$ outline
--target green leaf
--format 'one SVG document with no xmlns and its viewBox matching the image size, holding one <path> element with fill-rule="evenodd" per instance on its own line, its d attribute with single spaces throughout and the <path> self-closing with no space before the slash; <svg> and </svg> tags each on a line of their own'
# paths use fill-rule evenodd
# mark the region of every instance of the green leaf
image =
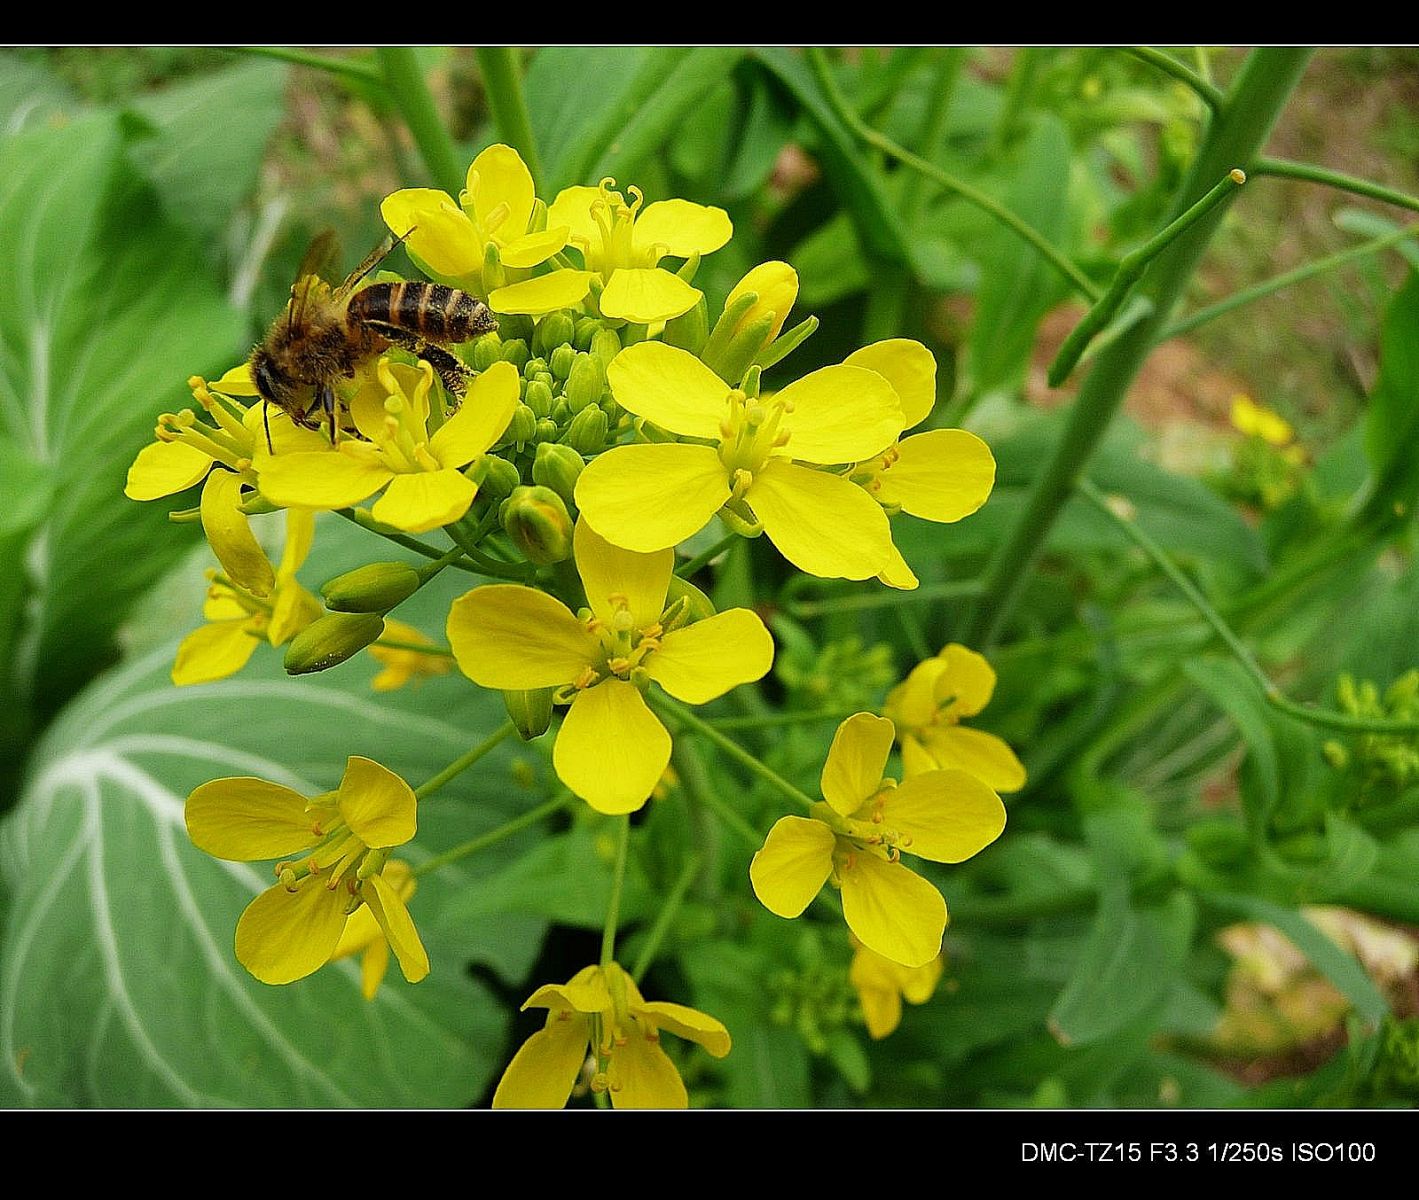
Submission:
<svg viewBox="0 0 1419 1200">
<path fill-rule="evenodd" d="M 1255 682 L 1241 666 L 1231 659 L 1203 658 L 1185 662 L 1184 669 L 1190 679 L 1207 693 L 1235 723 L 1247 748 L 1247 775 L 1243 782 L 1242 797 L 1254 828 L 1262 828 L 1282 802 L 1282 773 L 1281 762 L 1266 703 Z"/>
<path fill-rule="evenodd" d="M 287 680 L 269 656 L 238 678 L 197 688 L 175 689 L 167 681 L 170 646 L 102 680 L 67 709 L 40 745 L 19 807 L 0 829 L 0 877 L 11 898 L 0 952 L 0 1069 L 26 1104 L 57 1106 L 458 1106 L 475 1102 L 501 1065 L 509 1014 L 465 969 L 470 960 L 491 958 L 478 945 L 535 934 L 517 923 L 470 931 L 444 919 L 451 900 L 477 884 L 474 859 L 423 878 L 410 908 L 434 962 L 429 978 L 410 987 L 393 966 L 373 1003 L 361 998 L 355 962 L 334 963 L 293 986 L 268 987 L 249 977 L 232 955 L 234 924 L 249 899 L 272 882 L 266 866 L 218 862 L 190 846 L 183 822 L 183 798 L 194 786 L 216 777 L 254 773 L 313 794 L 336 786 L 349 753 L 369 754 L 417 784 L 492 731 L 504 719 L 498 701 L 454 674 L 430 680 L 421 688 L 376 696 L 362 670 Z M 505 744 L 421 805 L 418 840 L 398 853 L 413 862 L 508 820 L 540 800 L 518 784 L 510 766 L 523 751 Z M 500 849 L 525 850 L 540 835 L 530 830 Z"/>
<path fill-rule="evenodd" d="M 1386 311 L 1381 330 L 1380 373 L 1371 396 L 1371 405 L 1366 422 L 1366 446 L 1371 460 L 1376 488 L 1372 502 L 1411 510 L 1419 497 L 1419 458 L 1413 450 L 1419 441 L 1419 272 L 1411 271 L 1403 287 L 1395 294 Z"/>
<path fill-rule="evenodd" d="M 3 69 L 0 73 L 0 134 L 8 135 L 27 129 L 37 129 L 61 122 L 75 104 L 75 98 L 67 85 L 41 62 L 30 60 L 11 50 L 6 52 Z"/>
<path fill-rule="evenodd" d="M 26 605 L 21 664 L 0 662 L 0 670 L 39 710 L 53 710 L 112 656 L 112 634 L 135 598 L 161 574 L 188 542 L 167 525 L 163 504 L 138 505 L 122 497 L 126 468 L 148 440 L 157 413 L 184 407 L 188 374 L 226 370 L 242 353 L 243 323 L 212 278 L 200 243 L 156 214 L 157 199 L 125 160 L 120 121 L 102 114 L 80 118 L 60 129 L 25 132 L 0 140 L 0 228 L 10 249 L 0 300 L 0 438 L 48 474 L 55 499 L 27 546 L 0 561 L 3 574 L 23 573 L 17 601 Z M 0 625 L 19 623 L 21 611 L 14 596 L 0 608 Z"/>
</svg>

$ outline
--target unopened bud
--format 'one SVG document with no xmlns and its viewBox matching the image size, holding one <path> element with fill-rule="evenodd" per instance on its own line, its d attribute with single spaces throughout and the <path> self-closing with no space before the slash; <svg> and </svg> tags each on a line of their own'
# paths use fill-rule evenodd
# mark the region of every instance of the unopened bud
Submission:
<svg viewBox="0 0 1419 1200">
<path fill-rule="evenodd" d="M 506 432 L 506 440 L 517 445 L 522 445 L 533 440 L 536 434 L 538 417 L 535 411 L 527 404 L 519 404 Z"/>
<path fill-rule="evenodd" d="M 561 497 L 549 488 L 540 486 L 519 486 L 502 505 L 500 516 L 503 528 L 528 560 L 539 565 L 548 565 L 566 560 L 572 553 L 573 522 Z"/>
<path fill-rule="evenodd" d="M 708 596 L 693 584 L 677 575 L 672 575 L 667 592 L 667 608 L 661 622 L 668 632 L 673 624 L 678 627 L 714 616 L 716 611 Z M 678 608 L 677 612 L 670 611 Z"/>
<path fill-rule="evenodd" d="M 501 360 L 511 362 L 520 372 L 530 359 L 530 351 L 526 342 L 521 337 L 503 341 L 501 351 Z"/>
<path fill-rule="evenodd" d="M 577 413 L 598 401 L 605 390 L 606 384 L 605 368 L 601 360 L 591 354 L 576 354 L 570 366 L 563 390 L 563 394 L 572 413 Z"/>
<path fill-rule="evenodd" d="M 553 709 L 552 699 L 554 688 L 526 690 L 506 690 L 502 692 L 506 711 L 523 741 L 530 741 L 544 734 L 550 726 Z"/>
<path fill-rule="evenodd" d="M 591 347 L 594 336 L 602 327 L 600 321 L 593 317 L 584 317 L 576 321 L 573 343 L 576 349 L 580 351 L 588 351 Z"/>
<path fill-rule="evenodd" d="M 622 348 L 621 341 L 615 331 L 603 329 L 597 332 L 592 340 L 590 352 L 601 360 L 603 367 L 608 366 Z"/>
<path fill-rule="evenodd" d="M 474 369 L 481 372 L 486 370 L 502 359 L 503 344 L 500 335 L 496 332 L 490 332 L 477 339 L 473 344 L 470 361 Z"/>
<path fill-rule="evenodd" d="M 385 613 L 414 594 L 421 584 L 421 575 L 407 563 L 381 562 L 360 567 L 329 580 L 320 589 L 328 609 L 348 613 Z"/>
<path fill-rule="evenodd" d="M 496 455 L 484 454 L 467 472 L 468 477 L 478 486 L 480 494 L 498 500 L 505 499 L 521 482 L 520 472 L 514 464 Z"/>
<path fill-rule="evenodd" d="M 590 406 L 574 415 L 561 439 L 562 443 L 581 455 L 589 457 L 599 453 L 605 448 L 610 422 L 605 412 L 598 406 Z"/>
<path fill-rule="evenodd" d="M 490 241 L 485 245 L 485 254 L 482 272 L 482 286 L 484 293 L 489 293 L 504 286 L 507 282 L 506 273 L 501 262 L 499 249 L 494 242 Z"/>
<path fill-rule="evenodd" d="M 565 426 L 569 421 L 572 415 L 570 407 L 565 398 L 559 396 L 553 405 L 550 415 L 551 420 L 560 428 Z"/>
<path fill-rule="evenodd" d="M 549 360 L 549 367 L 555 380 L 564 381 L 568 378 L 573 364 L 577 356 L 575 349 L 569 343 L 556 346 L 552 351 Z"/>
<path fill-rule="evenodd" d="M 539 355 L 550 357 L 557 347 L 571 343 L 575 335 L 575 320 L 567 311 L 559 311 L 547 315 L 538 323 L 534 337 L 534 347 Z"/>
<path fill-rule="evenodd" d="M 318 619 L 299 633 L 287 648 L 284 660 L 285 672 L 294 675 L 323 671 L 340 664 L 378 639 L 384 631 L 384 618 L 376 613 L 330 612 Z"/>
<path fill-rule="evenodd" d="M 698 356 L 708 340 L 709 331 L 706 300 L 702 294 L 697 303 L 687 312 L 666 322 L 663 338 L 665 343 L 688 351 Z"/>
<path fill-rule="evenodd" d="M 538 420 L 533 440 L 538 443 L 557 440 L 560 432 L 560 428 L 554 419 L 547 417 Z"/>
<path fill-rule="evenodd" d="M 524 397 L 525 403 L 537 417 L 545 417 L 550 415 L 554 401 L 552 389 L 545 383 L 539 380 L 527 382 Z"/>
<path fill-rule="evenodd" d="M 553 490 L 570 506 L 574 504 L 573 496 L 576 482 L 586 463 L 581 455 L 569 445 L 554 443 L 542 443 L 537 446 L 532 472 L 533 483 Z"/>
</svg>

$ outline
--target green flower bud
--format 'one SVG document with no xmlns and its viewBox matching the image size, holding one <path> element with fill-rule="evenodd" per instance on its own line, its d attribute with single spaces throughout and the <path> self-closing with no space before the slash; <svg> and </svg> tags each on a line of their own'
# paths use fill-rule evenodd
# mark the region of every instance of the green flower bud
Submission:
<svg viewBox="0 0 1419 1200">
<path fill-rule="evenodd" d="M 565 504 L 558 494 L 545 486 L 521 486 L 503 503 L 500 514 L 502 526 L 528 560 L 539 565 L 549 565 L 571 557 L 573 524 Z"/>
<path fill-rule="evenodd" d="M 571 342 L 575 334 L 575 320 L 570 314 L 563 310 L 546 315 L 538 324 L 534 338 L 534 347 L 539 355 L 549 356 L 555 348 Z"/>
<path fill-rule="evenodd" d="M 620 351 L 622 347 L 621 340 L 613 330 L 603 329 L 595 334 L 592 340 L 590 352 L 601 360 L 603 367 L 607 367 Z"/>
<path fill-rule="evenodd" d="M 530 359 L 530 352 L 527 344 L 523 339 L 516 338 L 502 342 L 501 360 L 511 362 L 520 372 Z"/>
<path fill-rule="evenodd" d="M 525 404 L 519 404 L 515 412 L 506 434 L 506 439 L 510 442 L 520 445 L 532 441 L 535 436 L 537 427 L 537 414 L 531 407 Z"/>
<path fill-rule="evenodd" d="M 601 330 L 602 326 L 599 320 L 593 317 L 583 317 L 575 322 L 575 335 L 573 341 L 575 348 L 580 351 L 588 351 L 591 347 L 594 336 Z"/>
<path fill-rule="evenodd" d="M 523 399 L 526 404 L 538 418 L 550 415 L 553 405 L 553 393 L 550 387 L 539 380 L 534 380 L 526 384 L 526 393 Z"/>
<path fill-rule="evenodd" d="M 605 449 L 610 423 L 606 415 L 600 407 L 591 406 L 574 415 L 561 439 L 562 443 L 583 456 L 590 457 Z"/>
<path fill-rule="evenodd" d="M 544 357 L 536 356 L 528 359 L 523 366 L 521 372 L 524 378 L 530 381 L 538 376 L 538 374 L 547 370 L 547 363 Z"/>
<path fill-rule="evenodd" d="M 732 386 L 737 385 L 756 358 L 767 345 L 772 334 L 776 317 L 772 311 L 746 322 L 717 357 L 713 367 L 718 375 Z"/>
<path fill-rule="evenodd" d="M 609 392 L 604 393 L 599 403 L 600 409 L 606 414 L 609 424 L 613 427 L 625 417 L 625 412 Z"/>
<path fill-rule="evenodd" d="M 499 249 L 494 242 L 489 241 L 485 248 L 485 257 L 482 272 L 482 283 L 485 291 L 490 292 L 505 285 L 507 281 L 506 274 L 501 262 Z"/>
<path fill-rule="evenodd" d="M 598 401 L 606 388 L 605 368 L 601 360 L 591 354 L 577 354 L 570 367 L 563 391 L 572 413 L 576 413 Z"/>
<path fill-rule="evenodd" d="M 484 453 L 465 474 L 478 486 L 480 495 L 499 500 L 506 499 L 521 482 L 520 473 L 515 465 L 502 457 Z M 524 405 L 519 411 L 526 410 Z"/>
<path fill-rule="evenodd" d="M 318 619 L 297 635 L 287 648 L 284 660 L 285 672 L 294 675 L 323 671 L 343 662 L 378 639 L 384 631 L 384 618 L 376 613 L 331 612 Z"/>
<path fill-rule="evenodd" d="M 552 700 L 554 688 L 545 688 L 530 690 L 510 690 L 502 692 L 506 711 L 523 741 L 531 741 L 543 735 L 550 726 L 553 709 Z"/>
<path fill-rule="evenodd" d="M 574 491 L 576 482 L 586 463 L 581 455 L 568 445 L 553 443 L 541 443 L 537 447 L 531 476 L 536 484 L 553 490 L 564 500 L 569 507 L 574 506 Z"/>
<path fill-rule="evenodd" d="M 556 382 L 550 370 L 543 370 L 537 371 L 529 377 L 532 382 L 538 382 L 543 384 L 551 390 L 555 391 L 555 386 Z"/>
<path fill-rule="evenodd" d="M 690 582 L 676 575 L 672 575 L 666 595 L 667 608 L 662 620 L 668 631 L 672 621 L 677 628 L 715 615 L 716 609 L 706 594 Z"/>
<path fill-rule="evenodd" d="M 483 372 L 502 359 L 503 344 L 499 334 L 495 331 L 483 335 L 473 343 L 470 363 L 476 371 Z"/>
<path fill-rule="evenodd" d="M 320 589 L 328 609 L 350 613 L 384 613 L 415 593 L 421 584 L 420 573 L 407 564 L 396 562 L 379 562 L 360 567 L 329 580 Z"/>
<path fill-rule="evenodd" d="M 705 345 L 709 336 L 706 300 L 702 294 L 699 300 L 687 313 L 667 321 L 662 339 L 668 344 L 684 349 L 697 356 Z"/>
<path fill-rule="evenodd" d="M 577 352 L 568 344 L 558 345 L 552 352 L 549 362 L 551 372 L 554 378 L 559 381 L 564 381 L 569 377 L 572 366 L 577 357 Z"/>
<path fill-rule="evenodd" d="M 555 420 L 545 417 L 538 420 L 533 440 L 539 443 L 549 441 L 557 441 L 560 429 Z"/>
<path fill-rule="evenodd" d="M 559 428 L 564 427 L 569 421 L 572 415 L 570 407 L 565 398 L 559 396 L 553 405 L 549 415 Z"/>
</svg>

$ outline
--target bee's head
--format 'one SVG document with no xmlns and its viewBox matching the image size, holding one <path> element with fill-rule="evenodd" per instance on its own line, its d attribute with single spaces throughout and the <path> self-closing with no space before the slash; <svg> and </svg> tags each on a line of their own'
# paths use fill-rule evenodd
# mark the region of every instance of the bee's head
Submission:
<svg viewBox="0 0 1419 1200">
<path fill-rule="evenodd" d="M 274 358 L 263 344 L 254 350 L 250 360 L 250 365 L 253 381 L 262 398 L 288 412 L 293 412 L 301 408 L 299 394 L 300 385 L 278 366 Z"/>
</svg>

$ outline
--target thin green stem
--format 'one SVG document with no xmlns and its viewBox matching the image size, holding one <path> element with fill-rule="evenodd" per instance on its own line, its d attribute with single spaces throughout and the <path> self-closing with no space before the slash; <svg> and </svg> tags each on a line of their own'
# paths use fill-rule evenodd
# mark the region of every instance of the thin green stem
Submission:
<svg viewBox="0 0 1419 1200">
<path fill-rule="evenodd" d="M 688 578 L 711 562 L 727 549 L 738 539 L 739 535 L 735 533 L 729 533 L 709 548 L 689 559 L 675 568 L 675 574 L 683 578 Z"/>
<path fill-rule="evenodd" d="M 764 835 L 756 830 L 746 819 L 724 800 L 711 788 L 704 791 L 701 798 L 707 807 L 750 848 L 757 849 L 763 844 Z"/>
<path fill-rule="evenodd" d="M 961 580 L 921 586 L 911 591 L 876 592 L 810 601 L 797 601 L 786 604 L 785 610 L 798 620 L 842 612 L 872 610 L 882 608 L 895 608 L 904 602 L 962 598 L 979 595 L 982 590 L 981 580 Z"/>
<path fill-rule="evenodd" d="M 525 100 L 518 49 L 510 46 L 482 46 L 475 51 L 483 78 L 488 101 L 495 126 L 501 139 L 517 151 L 528 168 L 536 188 L 540 188 L 541 178 L 540 162 Z"/>
<path fill-rule="evenodd" d="M 498 745 L 517 731 L 513 722 L 509 720 L 481 743 L 454 761 L 415 790 L 415 797 L 422 800 L 438 790 L 483 758 Z"/>
<path fill-rule="evenodd" d="M 921 174 L 945 190 L 956 195 L 986 212 L 1031 245 L 1092 302 L 1100 297 L 1102 291 L 1085 274 L 1036 230 L 992 197 L 897 144 L 890 138 L 867 125 L 848 105 L 833 79 L 830 67 L 820 48 L 808 48 L 807 57 L 827 102 L 839 119 L 861 140 L 877 148 L 906 167 Z"/>
<path fill-rule="evenodd" d="M 1058 387 L 1067 379 L 1092 339 L 1108 325 L 1150 263 L 1180 236 L 1215 208 L 1246 181 L 1245 173 L 1234 167 L 1199 200 L 1142 245 L 1125 256 L 1121 261 L 1105 295 L 1093 305 L 1066 338 L 1048 370 L 1047 377 L 1050 387 Z"/>
<path fill-rule="evenodd" d="M 670 892 L 663 903 L 640 951 L 631 972 L 632 978 L 639 984 L 654 960 L 666 936 L 701 865 L 700 855 L 692 852 L 685 862 Z"/>
<path fill-rule="evenodd" d="M 616 938 L 625 873 L 629 839 L 629 814 L 620 817 L 611 888 L 603 930 L 601 948 L 600 965 L 604 969 L 614 961 Z"/>
<path fill-rule="evenodd" d="M 1190 602 L 1260 689 L 1268 703 L 1296 719 L 1324 728 L 1353 732 L 1404 734 L 1419 732 L 1419 720 L 1392 720 L 1364 718 L 1330 710 L 1310 707 L 1290 700 L 1272 681 L 1251 651 L 1206 597 L 1153 538 L 1140 528 L 1133 518 L 1117 510 L 1103 493 L 1087 479 L 1080 479 L 1076 485 L 1079 493 L 1116 524 L 1127 537 L 1144 552 Z"/>
<path fill-rule="evenodd" d="M 765 729 L 828 721 L 840 722 L 858 711 L 826 710 L 794 711 L 712 719 L 710 723 L 719 731 Z"/>
<path fill-rule="evenodd" d="M 1280 178 L 1296 179 L 1319 184 L 1419 212 L 1419 197 L 1363 179 L 1316 165 L 1262 157 L 1254 163 L 1252 170 L 1257 174 Z"/>
<path fill-rule="evenodd" d="M 380 528 L 373 518 L 357 509 L 348 508 L 332 510 L 339 516 L 364 529 L 425 557 L 435 560 L 442 560 L 447 557 L 447 552 L 410 536 L 388 532 Z M 446 564 L 468 572 L 482 574 L 473 565 L 457 558 Z"/>
<path fill-rule="evenodd" d="M 430 174 L 438 186 L 456 197 L 463 186 L 465 170 L 463 158 L 439 115 L 414 49 L 409 47 L 379 47 L 377 52 L 386 88 L 410 131 Z"/>
<path fill-rule="evenodd" d="M 418 570 L 420 578 L 420 588 L 430 582 L 448 566 L 455 565 L 463 555 L 463 549 L 456 545 L 441 556 Z"/>
<path fill-rule="evenodd" d="M 1314 277 L 1385 250 L 1419 234 L 1419 225 L 1413 225 L 1304 265 L 1205 307 L 1169 325 L 1159 336 L 1160 342 L 1184 335 L 1237 308 Z"/>
<path fill-rule="evenodd" d="M 230 48 L 233 52 L 272 59 L 319 70 L 364 83 L 384 87 L 384 77 L 379 70 L 369 63 L 352 60 L 342 59 L 287 47 L 269 46 L 242 46 Z"/>
<path fill-rule="evenodd" d="M 1214 112 L 1221 109 L 1225 97 L 1221 89 L 1165 52 L 1146 46 L 1122 47 L 1127 53 L 1170 75 L 1192 89 Z"/>
<path fill-rule="evenodd" d="M 374 646 L 388 649 L 409 651 L 443 657 L 453 658 L 453 652 L 449 647 L 428 643 L 417 643 L 385 638 L 381 638 L 370 644 Z"/>
<path fill-rule="evenodd" d="M 486 833 L 458 845 L 419 864 L 411 873 L 418 877 L 478 852 L 535 825 L 571 804 L 574 798 L 570 792 L 566 792 Z"/>
<path fill-rule="evenodd" d="M 944 137 L 950 106 L 967 52 L 964 46 L 951 46 L 941 50 L 929 96 L 927 110 L 919 127 L 911 149 L 928 162 L 935 161 Z M 925 177 L 915 171 L 905 182 L 902 194 L 902 210 L 904 221 L 909 228 L 916 226 L 922 214 L 925 200 Z"/>
</svg>

